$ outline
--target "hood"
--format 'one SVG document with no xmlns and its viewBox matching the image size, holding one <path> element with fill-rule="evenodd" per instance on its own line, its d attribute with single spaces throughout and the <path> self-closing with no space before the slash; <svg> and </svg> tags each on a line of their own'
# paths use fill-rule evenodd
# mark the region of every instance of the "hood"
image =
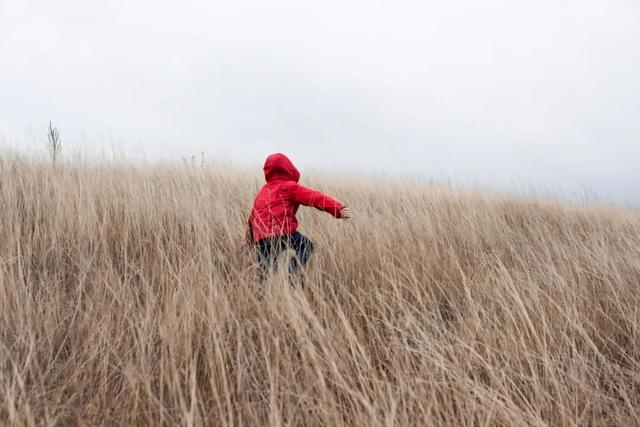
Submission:
<svg viewBox="0 0 640 427">
<path fill-rule="evenodd" d="M 281 153 L 277 153 L 268 156 L 263 167 L 265 178 L 267 182 L 278 180 L 294 181 L 298 182 L 300 178 L 300 173 L 288 157 Z"/>
</svg>

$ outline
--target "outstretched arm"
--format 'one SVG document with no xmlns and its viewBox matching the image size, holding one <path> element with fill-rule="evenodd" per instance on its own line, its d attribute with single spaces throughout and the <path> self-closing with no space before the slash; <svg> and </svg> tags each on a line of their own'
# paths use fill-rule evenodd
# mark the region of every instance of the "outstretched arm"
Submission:
<svg viewBox="0 0 640 427">
<path fill-rule="evenodd" d="M 348 218 L 351 216 L 349 211 L 343 204 L 332 198 L 322 193 L 295 183 L 295 185 L 292 190 L 292 197 L 295 202 L 307 206 L 311 206 L 329 213 L 337 218 Z M 342 215 L 346 209 L 345 216 Z"/>
</svg>

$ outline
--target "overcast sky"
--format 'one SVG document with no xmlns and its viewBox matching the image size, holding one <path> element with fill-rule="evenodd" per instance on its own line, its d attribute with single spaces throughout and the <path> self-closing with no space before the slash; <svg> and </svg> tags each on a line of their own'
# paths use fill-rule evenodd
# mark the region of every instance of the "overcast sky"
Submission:
<svg viewBox="0 0 640 427">
<path fill-rule="evenodd" d="M 19 147 L 41 148 L 49 118 L 58 124 L 68 150 L 95 152 L 114 146 L 151 157 L 178 158 L 204 152 L 207 159 L 226 159 L 242 164 L 261 163 L 265 155 L 275 151 L 287 152 L 300 166 L 321 169 L 411 174 L 505 187 L 514 186 L 566 192 L 587 191 L 618 202 L 640 205 L 640 0 L 509 0 L 407 1 L 193 0 L 167 2 L 155 0 L 0 0 L 0 142 Z"/>
</svg>

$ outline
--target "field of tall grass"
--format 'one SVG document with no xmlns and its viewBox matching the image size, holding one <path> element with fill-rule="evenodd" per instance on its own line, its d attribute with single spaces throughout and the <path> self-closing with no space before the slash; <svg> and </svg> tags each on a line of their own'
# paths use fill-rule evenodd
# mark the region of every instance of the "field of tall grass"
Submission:
<svg viewBox="0 0 640 427">
<path fill-rule="evenodd" d="M 229 168 L 117 163 L 48 163 L 6 155 L 0 161 L 0 423 L 20 425 L 306 425 L 310 426 L 501 425 L 640 425 L 640 212 L 630 209 L 457 190 L 442 185 L 364 177 L 339 179 L 304 175 L 302 181 L 348 203 L 356 218 L 345 223 L 308 208 L 300 210 L 301 231 L 315 239 L 317 250 L 309 268 L 306 288 L 289 288 L 281 267 L 262 291 L 257 286 L 253 252 L 243 245 L 244 223 L 262 177 Z"/>
</svg>

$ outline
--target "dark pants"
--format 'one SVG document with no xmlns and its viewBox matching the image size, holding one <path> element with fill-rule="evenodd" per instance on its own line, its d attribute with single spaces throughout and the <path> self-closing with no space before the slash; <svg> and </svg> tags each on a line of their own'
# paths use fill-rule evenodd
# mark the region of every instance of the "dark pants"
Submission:
<svg viewBox="0 0 640 427">
<path fill-rule="evenodd" d="M 293 249 L 297 253 L 291 259 L 289 265 L 289 274 L 290 280 L 294 279 L 299 276 L 300 269 L 307 264 L 314 249 L 314 243 L 301 233 L 297 232 L 289 235 L 274 237 L 270 237 L 260 240 L 256 245 L 258 254 L 259 272 L 260 281 L 264 282 L 268 276 L 270 271 L 274 266 L 278 258 L 282 252 L 289 248 Z"/>
</svg>

